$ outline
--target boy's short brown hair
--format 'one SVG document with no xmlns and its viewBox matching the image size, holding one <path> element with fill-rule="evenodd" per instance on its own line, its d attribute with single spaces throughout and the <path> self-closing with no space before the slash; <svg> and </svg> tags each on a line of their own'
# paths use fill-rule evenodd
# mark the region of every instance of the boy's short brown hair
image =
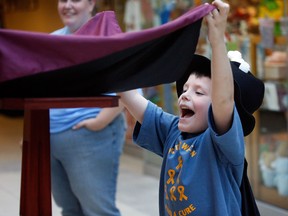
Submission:
<svg viewBox="0 0 288 216">
<path fill-rule="evenodd" d="M 265 88 L 263 82 L 255 77 L 250 71 L 246 73 L 239 69 L 240 63 L 231 61 L 231 65 L 234 81 L 234 98 L 235 104 L 241 120 L 243 131 L 245 136 L 249 135 L 253 130 L 255 126 L 255 119 L 253 114 L 261 105 L 263 101 Z M 182 94 L 183 90 L 183 86 L 187 80 L 191 73 L 193 73 L 197 76 L 202 76 L 211 77 L 211 61 L 207 58 L 200 55 L 194 54 L 192 62 L 189 68 L 182 78 L 176 82 L 176 87 L 178 98 Z"/>
</svg>

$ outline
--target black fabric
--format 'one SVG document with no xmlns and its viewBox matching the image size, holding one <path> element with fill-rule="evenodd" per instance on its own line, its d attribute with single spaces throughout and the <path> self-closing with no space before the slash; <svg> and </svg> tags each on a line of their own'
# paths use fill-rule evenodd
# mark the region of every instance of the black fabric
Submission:
<svg viewBox="0 0 288 216">
<path fill-rule="evenodd" d="M 231 61 L 231 67 L 233 72 L 234 82 L 234 98 L 236 105 L 243 127 L 244 136 L 249 135 L 253 130 L 255 126 L 255 119 L 253 115 L 254 112 L 259 109 L 263 101 L 265 89 L 263 81 L 254 76 L 251 72 L 246 73 L 241 71 L 239 68 L 239 63 Z"/>
<path fill-rule="evenodd" d="M 48 72 L 24 77 L 0 83 L 0 98 L 10 97 L 11 98 L 52 97 L 81 97 L 96 96 L 103 93 L 116 92 L 174 82 L 183 75 L 190 63 L 194 54 L 198 41 L 202 18 L 191 25 L 152 41 L 106 56 L 106 57 L 89 62 L 83 64 Z"/>
<path fill-rule="evenodd" d="M 247 175 L 248 164 L 245 158 L 244 164 L 243 175 L 241 184 L 240 188 L 242 199 L 242 215 L 245 216 L 260 216 L 260 213 L 257 206 L 252 189 Z"/>
</svg>

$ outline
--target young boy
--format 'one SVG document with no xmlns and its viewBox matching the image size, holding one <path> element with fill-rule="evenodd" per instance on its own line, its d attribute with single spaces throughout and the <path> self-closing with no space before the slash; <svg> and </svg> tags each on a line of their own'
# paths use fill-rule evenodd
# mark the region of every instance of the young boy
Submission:
<svg viewBox="0 0 288 216">
<path fill-rule="evenodd" d="M 211 67 L 210 60 L 202 56 L 194 55 L 190 70 L 187 76 L 177 82 L 178 104 L 180 112 L 179 117 L 163 112 L 163 110 L 147 100 L 134 90 L 120 93 L 121 101 L 137 120 L 133 136 L 135 142 L 141 146 L 163 157 L 163 162 L 161 172 L 159 201 L 160 215 L 175 216 L 191 215 L 210 216 L 234 216 L 241 215 L 241 199 L 240 186 L 242 178 L 244 163 L 244 135 L 252 131 L 255 123 L 252 114 L 261 104 L 263 97 L 263 86 L 249 73 L 244 73 L 237 67 L 230 63 L 227 54 L 224 38 L 227 17 L 229 10 L 229 5 L 219 0 L 212 2 L 217 7 L 206 18 L 209 30 L 208 35 L 212 50 Z M 254 81 L 260 86 L 260 90 L 250 92 L 242 86 L 248 78 L 249 88 L 254 87 Z M 254 92 L 259 92 L 259 99 L 254 100 L 254 96 Z"/>
</svg>

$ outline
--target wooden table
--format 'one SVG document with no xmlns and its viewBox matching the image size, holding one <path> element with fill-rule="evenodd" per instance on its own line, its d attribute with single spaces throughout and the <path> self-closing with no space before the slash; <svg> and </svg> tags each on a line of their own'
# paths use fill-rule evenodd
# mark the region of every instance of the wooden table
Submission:
<svg viewBox="0 0 288 216">
<path fill-rule="evenodd" d="M 118 96 L 102 96 L 104 97 L 84 98 L 32 98 L 26 99 L 10 98 L 0 99 L 0 109 L 15 110 L 24 109 L 24 124 L 22 158 L 21 184 L 20 207 L 20 216 L 52 216 L 51 197 L 51 181 L 50 158 L 50 143 L 49 120 L 49 109 L 54 108 L 92 107 L 111 107 L 118 106 Z"/>
</svg>

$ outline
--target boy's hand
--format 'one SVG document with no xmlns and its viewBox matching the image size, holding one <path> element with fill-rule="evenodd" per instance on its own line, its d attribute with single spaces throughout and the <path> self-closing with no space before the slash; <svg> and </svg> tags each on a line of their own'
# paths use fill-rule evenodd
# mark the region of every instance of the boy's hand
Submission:
<svg viewBox="0 0 288 216">
<path fill-rule="evenodd" d="M 230 8 L 229 4 L 222 2 L 224 1 L 218 0 L 216 0 L 211 3 L 216 7 L 216 8 L 205 17 L 208 25 L 208 38 L 212 46 L 215 45 L 220 42 L 224 42 L 223 41 L 225 37 L 225 34 L 227 19 L 229 12 Z"/>
</svg>

